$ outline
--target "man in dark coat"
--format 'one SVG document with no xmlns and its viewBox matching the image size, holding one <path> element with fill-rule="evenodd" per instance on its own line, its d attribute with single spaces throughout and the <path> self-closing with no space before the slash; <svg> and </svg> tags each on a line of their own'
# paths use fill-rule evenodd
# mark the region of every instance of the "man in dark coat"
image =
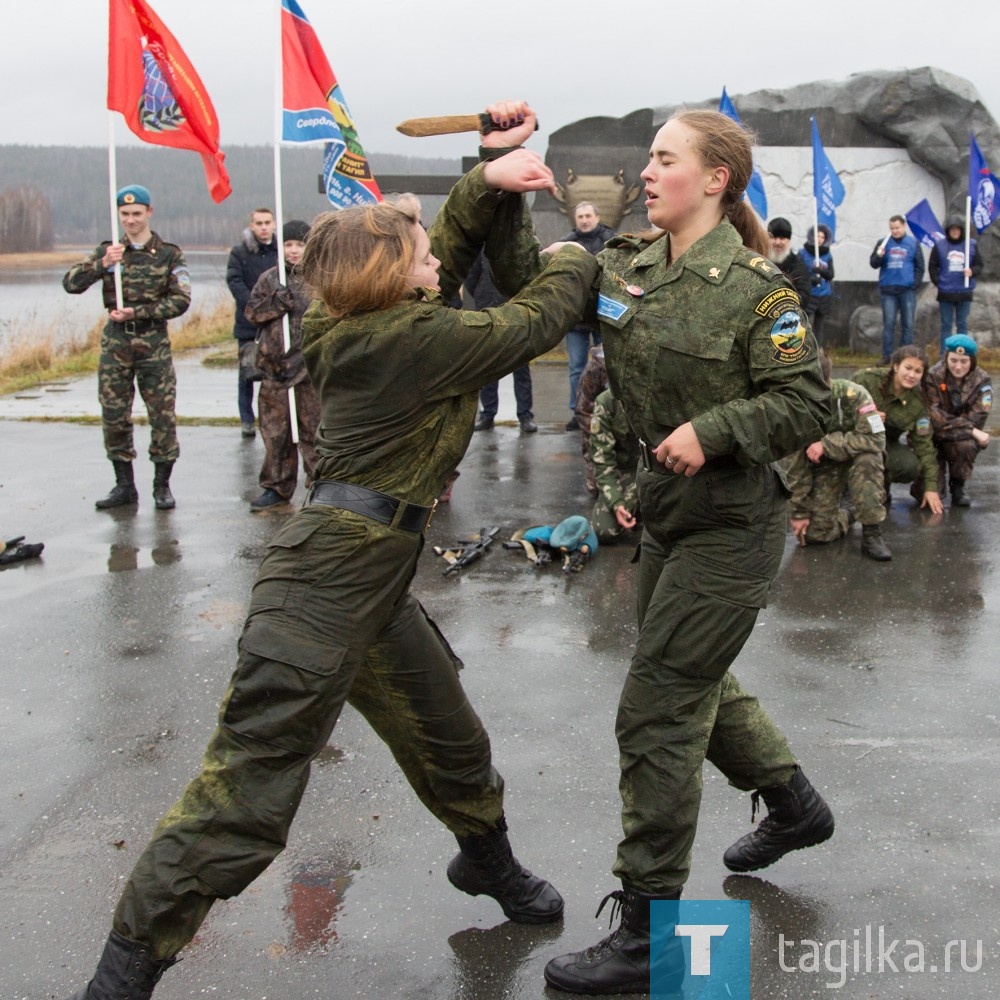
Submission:
<svg viewBox="0 0 1000 1000">
<path fill-rule="evenodd" d="M 790 280 L 798 293 L 803 307 L 809 302 L 811 291 L 811 278 L 809 270 L 802 258 L 798 253 L 790 249 L 790 243 L 792 236 L 792 228 L 790 223 L 785 217 L 776 217 L 769 222 L 767 227 L 771 245 L 769 257 Z"/>
</svg>

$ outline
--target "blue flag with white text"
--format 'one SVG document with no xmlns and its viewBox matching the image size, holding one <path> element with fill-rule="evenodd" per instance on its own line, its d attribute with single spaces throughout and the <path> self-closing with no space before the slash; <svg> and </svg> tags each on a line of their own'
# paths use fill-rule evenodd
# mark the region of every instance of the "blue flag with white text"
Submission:
<svg viewBox="0 0 1000 1000">
<path fill-rule="evenodd" d="M 927 249 L 933 249 L 937 241 L 944 238 L 944 233 L 940 223 L 926 198 L 906 212 L 905 217 L 908 225 L 915 238 Z"/>
<path fill-rule="evenodd" d="M 815 119 L 811 117 L 813 156 L 813 179 L 814 195 L 817 205 L 818 222 L 826 224 L 830 228 L 832 237 L 836 236 L 836 208 L 844 201 L 845 189 L 836 171 L 825 153 Z"/>
<path fill-rule="evenodd" d="M 762 178 L 755 163 L 745 194 L 753 208 L 762 219 L 767 220 L 767 201 Z M 742 127 L 742 121 L 724 87 L 718 110 Z"/>
<path fill-rule="evenodd" d="M 991 172 L 976 141 L 974 134 L 970 133 L 969 194 L 972 206 L 972 220 L 979 234 L 1000 215 L 1000 181 Z"/>
</svg>

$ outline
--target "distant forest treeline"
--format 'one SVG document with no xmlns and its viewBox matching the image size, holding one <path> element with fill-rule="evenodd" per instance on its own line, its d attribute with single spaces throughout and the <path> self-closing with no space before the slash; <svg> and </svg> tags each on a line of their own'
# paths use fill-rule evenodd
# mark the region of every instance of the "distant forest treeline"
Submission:
<svg viewBox="0 0 1000 1000">
<path fill-rule="evenodd" d="M 253 207 L 274 205 L 273 150 L 270 146 L 232 146 L 224 151 L 234 193 L 217 206 L 207 192 L 201 160 L 197 153 L 147 146 L 122 146 L 117 149 L 117 184 L 140 183 L 151 190 L 154 205 L 153 228 L 166 239 L 184 246 L 229 246 L 238 240 Z M 0 188 L 30 184 L 47 197 L 51 206 L 51 223 L 56 244 L 91 245 L 109 237 L 108 158 L 105 148 L 7 145 L 0 147 Z M 322 164 L 322 148 L 282 147 L 283 217 L 311 219 L 331 207 L 317 186 Z M 425 158 L 373 153 L 368 156 L 377 180 L 380 174 L 457 174 L 462 166 L 458 158 Z M 423 195 L 425 223 L 431 219 L 444 198 Z"/>
</svg>

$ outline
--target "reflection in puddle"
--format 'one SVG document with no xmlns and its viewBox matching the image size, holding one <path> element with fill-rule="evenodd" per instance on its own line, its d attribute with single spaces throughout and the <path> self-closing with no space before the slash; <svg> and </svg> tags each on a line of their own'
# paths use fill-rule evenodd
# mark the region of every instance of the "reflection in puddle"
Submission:
<svg viewBox="0 0 1000 1000">
<path fill-rule="evenodd" d="M 306 953 L 324 950 L 337 936 L 335 925 L 338 913 L 343 905 L 345 893 L 353 880 L 353 874 L 359 867 L 357 863 L 328 859 L 303 862 L 295 867 L 287 891 L 288 902 L 284 908 L 290 927 L 288 950 L 294 953 Z"/>
</svg>

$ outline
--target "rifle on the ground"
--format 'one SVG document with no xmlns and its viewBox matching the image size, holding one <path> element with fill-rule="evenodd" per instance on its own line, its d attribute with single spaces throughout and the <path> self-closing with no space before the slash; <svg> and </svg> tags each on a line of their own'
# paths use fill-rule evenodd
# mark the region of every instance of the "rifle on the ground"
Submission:
<svg viewBox="0 0 1000 1000">
<path fill-rule="evenodd" d="M 466 539 L 461 539 L 452 546 L 445 548 L 434 546 L 434 552 L 444 558 L 448 564 L 447 568 L 443 571 L 443 575 L 447 575 L 468 565 L 482 557 L 485 552 L 499 532 L 499 526 L 481 528 L 479 535 Z"/>
</svg>

